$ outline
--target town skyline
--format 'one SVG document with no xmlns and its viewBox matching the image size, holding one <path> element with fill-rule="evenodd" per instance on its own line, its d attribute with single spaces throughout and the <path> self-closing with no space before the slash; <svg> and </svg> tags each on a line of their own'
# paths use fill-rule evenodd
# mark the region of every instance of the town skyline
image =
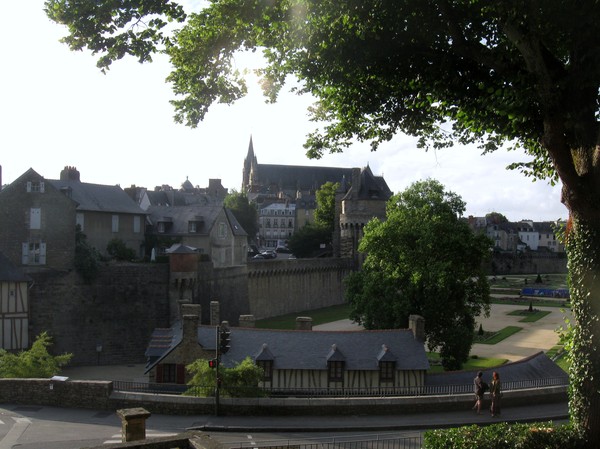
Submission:
<svg viewBox="0 0 600 449">
<path fill-rule="evenodd" d="M 2 52 L 11 65 L 0 74 L 0 93 L 4 99 L 0 114 L 3 131 L 0 135 L 2 183 L 9 184 L 31 167 L 47 179 L 57 179 L 64 166 L 76 166 L 84 182 L 128 187 L 134 184 L 151 189 L 165 183 L 177 189 L 187 179 L 199 186 L 208 185 L 208 179 L 221 179 L 224 188 L 241 190 L 243 163 L 251 136 L 259 163 L 352 168 L 370 166 L 374 174 L 383 176 L 393 192 L 398 193 L 416 181 L 430 178 L 437 179 L 448 189 L 460 195 L 467 204 L 465 215 L 483 216 L 491 212 L 500 212 L 510 220 L 554 221 L 567 218 L 567 210 L 560 202 L 560 186 L 551 186 L 545 181 L 533 182 L 518 172 L 504 170 L 511 162 L 529 160 L 522 153 L 502 151 L 483 156 L 478 148 L 466 147 L 429 152 L 416 148 L 416 138 L 399 135 L 373 153 L 365 143 L 357 143 L 341 154 L 328 154 L 318 161 L 306 159 L 303 144 L 313 125 L 305 115 L 311 99 L 284 92 L 277 104 L 265 104 L 256 82 L 249 76 L 251 83 L 248 97 L 231 106 L 216 104 L 196 130 L 172 123 L 173 110 L 168 101 L 174 97 L 164 80 L 170 71 L 165 56 L 157 55 L 154 63 L 142 65 L 128 58 L 116 62 L 105 76 L 95 66 L 96 57 L 86 52 L 72 52 L 58 40 L 67 33 L 64 28 L 49 21 L 43 13 L 43 0 L 10 3 L 0 31 Z M 26 17 L 31 31 L 24 33 L 18 21 L 9 18 Z M 243 56 L 238 61 L 241 67 L 247 63 Z M 19 36 L 19 45 L 14 45 L 14 36 Z"/>
</svg>

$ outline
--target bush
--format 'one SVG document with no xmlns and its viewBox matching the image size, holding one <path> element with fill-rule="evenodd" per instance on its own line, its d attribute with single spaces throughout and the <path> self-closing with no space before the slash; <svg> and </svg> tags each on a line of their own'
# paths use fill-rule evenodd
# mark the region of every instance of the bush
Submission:
<svg viewBox="0 0 600 449">
<path fill-rule="evenodd" d="M 136 254 L 134 250 L 127 247 L 125 243 L 121 239 L 115 238 L 108 242 L 107 247 L 107 251 L 110 256 L 117 260 L 122 261 L 130 261 L 136 258 Z"/>
<path fill-rule="evenodd" d="M 446 429 L 438 429 L 425 432 L 424 437 L 424 449 L 477 449 L 481 448 L 492 449 L 581 449 L 585 447 L 581 438 L 570 425 L 556 425 L 550 423 L 513 424 L 502 423 L 481 427 L 476 425 Z"/>
</svg>

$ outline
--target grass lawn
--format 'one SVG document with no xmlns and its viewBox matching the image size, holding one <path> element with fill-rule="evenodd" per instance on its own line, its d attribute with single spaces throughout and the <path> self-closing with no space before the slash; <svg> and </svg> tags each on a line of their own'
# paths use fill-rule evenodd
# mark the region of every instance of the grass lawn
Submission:
<svg viewBox="0 0 600 449">
<path fill-rule="evenodd" d="M 508 313 L 508 315 L 515 316 L 524 316 L 519 322 L 534 322 L 550 314 L 550 311 L 542 311 L 534 309 L 531 313 L 527 310 L 519 310 L 513 311 Z"/>
<path fill-rule="evenodd" d="M 350 310 L 350 304 L 343 304 L 341 305 L 332 306 L 320 309 L 294 313 L 265 319 L 261 320 L 257 320 L 255 325 L 257 328 L 270 329 L 295 330 L 296 325 L 296 318 L 300 316 L 306 316 L 311 317 L 313 326 L 341 320 L 349 318 Z"/>
<path fill-rule="evenodd" d="M 567 300 L 561 299 L 547 299 L 528 297 L 517 298 L 513 297 L 500 298 L 496 297 L 490 298 L 490 304 L 502 304 L 528 307 L 531 302 L 533 307 L 539 306 L 548 307 L 569 308 L 570 306 Z"/>
<path fill-rule="evenodd" d="M 486 332 L 482 335 L 475 334 L 473 343 L 488 344 L 492 345 L 496 344 L 523 329 L 517 326 L 508 326 L 496 332 Z"/>
<path fill-rule="evenodd" d="M 513 289 L 519 290 L 522 288 L 535 286 L 541 288 L 549 288 L 553 289 L 564 288 L 568 288 L 567 279 L 567 274 L 542 274 L 541 277 L 542 283 L 536 283 L 537 278 L 537 274 L 531 274 L 529 275 L 507 275 L 489 276 L 490 288 Z"/>
<path fill-rule="evenodd" d="M 462 370 L 483 370 L 497 367 L 503 365 L 508 361 L 507 359 L 493 358 L 488 358 L 470 357 L 467 362 L 463 365 Z M 430 366 L 429 373 L 438 373 L 444 371 L 441 365 L 440 357 L 438 353 L 428 352 L 427 356 L 430 362 Z"/>
<path fill-rule="evenodd" d="M 569 367 L 569 363 L 564 350 L 564 345 L 557 345 L 546 351 L 546 355 L 550 358 L 554 360 L 556 364 L 560 367 L 566 372 L 568 373 Z"/>
</svg>

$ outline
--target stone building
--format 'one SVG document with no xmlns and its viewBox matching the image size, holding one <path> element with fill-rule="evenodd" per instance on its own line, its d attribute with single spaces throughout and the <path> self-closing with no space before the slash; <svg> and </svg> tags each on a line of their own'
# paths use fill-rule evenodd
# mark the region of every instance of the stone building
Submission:
<svg viewBox="0 0 600 449">
<path fill-rule="evenodd" d="M 50 269 L 61 271 L 69 270 L 73 265 L 75 249 L 76 214 L 78 205 L 74 198 L 65 195 L 60 189 L 31 168 L 0 192 L 0 250 L 15 266 L 24 268 L 25 271 Z"/>
</svg>

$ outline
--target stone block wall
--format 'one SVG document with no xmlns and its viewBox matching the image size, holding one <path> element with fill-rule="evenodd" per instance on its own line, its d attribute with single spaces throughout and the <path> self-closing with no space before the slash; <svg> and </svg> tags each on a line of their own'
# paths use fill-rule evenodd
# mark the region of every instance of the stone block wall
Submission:
<svg viewBox="0 0 600 449">
<path fill-rule="evenodd" d="M 123 363 L 145 363 L 145 350 L 152 332 L 156 327 L 169 327 L 168 264 L 116 264 L 102 267 L 97 278 L 91 285 L 85 284 L 76 272 L 33 274 L 34 283 L 30 290 L 30 322 L 32 338 L 47 330 L 53 338 L 52 352 L 57 354 L 66 352 L 73 353 L 72 365 L 116 364 Z"/>
<path fill-rule="evenodd" d="M 308 259 L 268 261 L 252 263 L 248 267 L 248 288 L 251 314 L 257 319 L 316 309 L 345 303 L 343 280 L 351 271 L 351 260 L 347 259 L 330 258 L 328 259 Z"/>
</svg>

